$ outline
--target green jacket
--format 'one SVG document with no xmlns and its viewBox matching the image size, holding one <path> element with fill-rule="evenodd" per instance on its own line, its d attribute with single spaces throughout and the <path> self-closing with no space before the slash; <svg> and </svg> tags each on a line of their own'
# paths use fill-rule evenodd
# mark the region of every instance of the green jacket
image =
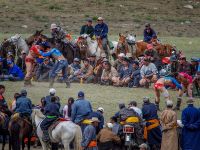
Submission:
<svg viewBox="0 0 200 150">
<path fill-rule="evenodd" d="M 94 30 L 93 26 L 91 26 L 83 25 L 81 28 L 80 35 L 85 34 L 87 34 L 92 38 L 94 34 Z"/>
</svg>

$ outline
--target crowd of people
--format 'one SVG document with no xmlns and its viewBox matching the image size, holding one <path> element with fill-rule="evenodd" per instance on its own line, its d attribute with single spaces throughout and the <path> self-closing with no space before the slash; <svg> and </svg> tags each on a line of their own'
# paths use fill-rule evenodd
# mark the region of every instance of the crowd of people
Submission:
<svg viewBox="0 0 200 150">
<path fill-rule="evenodd" d="M 140 150 L 177 150 L 181 148 L 184 150 L 188 149 L 197 150 L 199 146 L 198 143 L 200 140 L 200 108 L 196 108 L 193 103 L 194 99 L 189 99 L 187 102 L 187 107 L 182 110 L 181 120 L 177 120 L 177 112 L 173 110 L 173 103 L 170 99 L 166 101 L 166 108 L 161 113 L 160 117 L 159 117 L 156 105 L 147 97 L 143 97 L 143 104 L 141 108 L 137 106 L 137 102 L 133 100 L 127 106 L 123 103 L 119 103 L 119 110 L 109 118 L 111 119 L 104 121 L 104 115 L 109 111 L 100 106 L 95 111 L 89 100 L 86 99 L 86 94 L 82 91 L 78 92 L 76 101 L 73 97 L 69 98 L 66 105 L 62 106 L 59 96 L 56 94 L 56 90 L 52 88 L 49 91 L 49 95 L 41 98 L 41 103 L 37 105 L 33 105 L 31 100 L 28 96 L 26 90 L 22 89 L 20 93 L 15 93 L 12 105 L 8 106 L 3 95 L 5 91 L 5 86 L 0 85 L 0 103 L 1 117 L 3 112 L 7 118 L 3 124 L 3 128 L 8 128 L 9 117 L 11 117 L 11 121 L 16 114 L 20 117 L 30 120 L 32 111 L 32 109 L 40 109 L 46 117 L 41 123 L 40 126 L 43 132 L 43 141 L 50 141 L 48 128 L 61 117 L 65 118 L 65 121 L 71 121 L 80 126 L 83 134 L 81 145 L 84 150 L 119 150 L 124 148 L 124 141 L 123 126 L 127 124 L 134 126 L 134 131 L 133 135 L 135 142 Z"/>
</svg>

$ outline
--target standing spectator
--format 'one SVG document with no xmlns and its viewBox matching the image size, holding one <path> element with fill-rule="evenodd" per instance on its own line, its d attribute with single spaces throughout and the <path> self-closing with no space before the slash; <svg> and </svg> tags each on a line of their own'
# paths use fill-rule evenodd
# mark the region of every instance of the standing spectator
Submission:
<svg viewBox="0 0 200 150">
<path fill-rule="evenodd" d="M 173 102 L 171 100 L 167 100 L 166 103 L 167 108 L 161 113 L 161 117 L 162 133 L 162 139 L 161 150 L 178 150 L 178 144 L 177 127 L 177 115 L 175 111 L 174 112 L 172 108 L 173 106 Z"/>
<path fill-rule="evenodd" d="M 178 68 L 178 64 L 179 66 L 176 56 L 175 57 L 174 55 L 170 57 L 170 63 L 168 67 L 169 71 L 169 75 L 173 77 L 176 77 L 177 72 Z"/>
<path fill-rule="evenodd" d="M 182 55 L 179 57 L 179 63 L 177 72 L 183 72 L 189 74 L 187 75 L 191 75 L 191 64 L 186 60 L 186 56 Z"/>
<path fill-rule="evenodd" d="M 104 23 L 104 19 L 102 17 L 98 17 L 97 22 L 97 26 L 96 24 L 94 32 L 98 43 L 102 44 L 102 47 L 104 51 L 105 52 L 107 57 L 108 57 L 108 53 L 109 54 L 107 45 L 108 43 L 108 35 L 107 37 L 108 32 L 108 28 L 107 24 Z"/>
<path fill-rule="evenodd" d="M 185 150 L 197 150 L 199 149 L 200 135 L 200 111 L 195 106 L 194 108 L 193 101 L 194 103 L 193 99 L 189 99 L 187 102 L 188 106 L 182 112 L 182 116 L 181 118 L 183 126 L 182 131 L 182 140 L 181 145 L 182 143 L 182 149 Z"/>
<path fill-rule="evenodd" d="M 81 126 L 82 132 L 84 131 L 85 127 L 86 126 L 88 125 L 83 121 L 88 118 L 89 114 L 92 112 L 92 108 L 91 104 L 87 99 L 86 101 L 84 92 L 80 91 L 78 93 L 78 98 L 74 103 L 72 106 L 71 118 L 73 122 Z M 95 131 L 96 133 L 96 130 Z"/>
<path fill-rule="evenodd" d="M 83 150 L 98 150 L 96 138 L 96 127 L 98 126 L 99 122 L 98 118 L 95 118 L 95 117 L 91 119 L 91 124 L 86 127 L 83 133 L 83 138 L 81 144 Z"/>
<path fill-rule="evenodd" d="M 66 119 L 71 119 L 71 116 L 72 106 L 74 102 L 74 98 L 70 97 L 68 100 L 67 105 L 64 106 L 63 111 L 63 117 Z"/>
<path fill-rule="evenodd" d="M 146 58 L 145 57 L 143 64 L 143 65 L 140 71 L 141 77 L 142 79 L 140 81 L 140 85 L 143 86 L 147 87 L 148 88 L 150 83 L 153 82 L 154 84 L 157 80 L 157 74 L 158 72 L 156 67 L 152 62 L 151 64 L 150 59 Z"/>
<path fill-rule="evenodd" d="M 142 111 L 143 115 L 143 119 L 145 119 L 146 123 L 144 130 L 144 138 L 148 143 L 150 147 L 151 150 L 159 150 L 161 145 L 162 135 L 159 121 L 157 112 L 157 108 L 156 105 L 150 102 L 149 98 L 145 97 L 143 100 L 144 103 L 143 104 Z"/>
<path fill-rule="evenodd" d="M 193 58 L 195 57 L 191 58 L 191 75 L 193 78 L 196 74 L 198 70 L 198 64 L 199 66 L 198 59 L 199 58 Z"/>
<path fill-rule="evenodd" d="M 143 33 L 144 35 L 144 42 L 150 43 L 152 38 L 155 37 L 156 37 L 156 33 L 151 27 L 149 23 L 147 23 L 146 25 L 145 23 L 145 28 Z"/>
<path fill-rule="evenodd" d="M 20 57 L 19 56 L 16 62 L 16 65 L 20 67 L 20 68 L 25 74 L 26 68 L 25 59 L 27 54 L 26 53 L 25 51 L 22 51 Z"/>
<path fill-rule="evenodd" d="M 94 27 L 92 25 L 92 20 L 90 17 L 88 20 L 87 18 L 87 23 L 81 27 L 80 35 L 85 34 L 89 35 L 90 38 L 93 38 L 94 34 Z"/>
<path fill-rule="evenodd" d="M 113 124 L 112 131 L 114 133 L 117 135 L 119 135 L 120 134 L 121 126 L 118 122 L 117 118 L 114 116 L 110 118 L 110 122 Z"/>
<path fill-rule="evenodd" d="M 129 83 L 129 87 L 131 87 L 135 88 L 139 87 L 139 82 L 141 78 L 139 64 L 139 62 L 135 61 L 133 61 L 132 66 L 132 70 L 130 78 L 131 78 Z"/>
</svg>

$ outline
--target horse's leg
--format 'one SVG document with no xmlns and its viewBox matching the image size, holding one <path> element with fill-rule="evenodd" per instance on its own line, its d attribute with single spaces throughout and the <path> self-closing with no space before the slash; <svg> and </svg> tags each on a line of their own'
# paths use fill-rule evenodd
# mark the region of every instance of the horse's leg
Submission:
<svg viewBox="0 0 200 150">
<path fill-rule="evenodd" d="M 69 143 L 65 142 L 63 143 L 64 147 L 64 150 L 70 150 L 70 148 Z"/>
<path fill-rule="evenodd" d="M 11 136 L 9 134 L 9 150 L 13 149 L 12 148 Z"/>
<path fill-rule="evenodd" d="M 29 133 L 28 138 L 28 150 L 30 150 L 31 140 L 31 135 Z"/>
<path fill-rule="evenodd" d="M 48 150 L 47 145 L 48 144 L 42 141 L 44 140 L 40 139 L 40 144 L 41 142 L 42 148 L 44 150 Z"/>
<path fill-rule="evenodd" d="M 22 150 L 24 150 L 25 146 L 24 139 L 26 138 L 22 138 L 21 140 Z"/>
<path fill-rule="evenodd" d="M 55 143 L 50 144 L 52 145 L 51 149 L 54 150 L 58 150 L 58 145 L 59 144 Z"/>
<path fill-rule="evenodd" d="M 2 150 L 4 150 L 6 142 L 6 134 L 4 132 L 2 136 L 3 137 Z"/>
</svg>

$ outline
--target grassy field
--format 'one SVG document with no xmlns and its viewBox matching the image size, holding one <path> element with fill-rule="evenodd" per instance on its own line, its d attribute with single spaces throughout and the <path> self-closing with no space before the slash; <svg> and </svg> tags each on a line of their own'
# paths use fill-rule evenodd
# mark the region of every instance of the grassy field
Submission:
<svg viewBox="0 0 200 150">
<path fill-rule="evenodd" d="M 140 88 L 134 89 L 130 88 L 126 88 L 107 86 L 103 86 L 91 84 L 82 84 L 76 83 L 72 84 L 71 88 L 69 89 L 65 88 L 65 84 L 57 83 L 56 83 L 54 87 L 57 91 L 57 95 L 61 98 L 62 106 L 66 103 L 68 98 L 71 97 L 77 98 L 77 93 L 81 90 L 85 92 L 85 95 L 86 99 L 90 100 L 92 104 L 94 110 L 101 106 L 105 109 L 105 116 L 107 120 L 118 110 L 118 104 L 119 102 L 123 102 L 127 104 L 132 100 L 136 100 L 138 103 L 139 107 L 141 107 L 143 102 L 142 103 L 142 99 L 145 95 L 146 96 L 150 97 L 152 102 L 154 102 L 154 95 L 153 90 L 152 88 L 148 89 Z M 48 85 L 50 84 L 46 83 L 41 83 L 35 82 L 33 87 L 29 88 L 27 88 L 28 92 L 28 98 L 29 96 L 34 104 L 39 104 L 41 97 L 48 95 L 48 89 L 49 91 Z M 11 101 L 15 92 L 19 92 L 23 87 L 23 82 L 2 82 L 6 87 L 6 91 L 5 96 L 7 100 L 7 101 Z M 177 93 L 174 91 L 170 91 L 171 96 L 173 101 L 176 102 L 176 97 Z M 163 110 L 165 106 L 164 102 L 163 97 L 161 97 L 161 107 Z M 196 99 L 196 106 L 200 107 L 200 99 Z M 184 101 L 182 107 L 184 107 L 187 105 L 185 103 L 187 99 L 187 97 L 183 97 Z M 179 118 L 180 116 L 180 112 L 178 112 Z"/>
</svg>

